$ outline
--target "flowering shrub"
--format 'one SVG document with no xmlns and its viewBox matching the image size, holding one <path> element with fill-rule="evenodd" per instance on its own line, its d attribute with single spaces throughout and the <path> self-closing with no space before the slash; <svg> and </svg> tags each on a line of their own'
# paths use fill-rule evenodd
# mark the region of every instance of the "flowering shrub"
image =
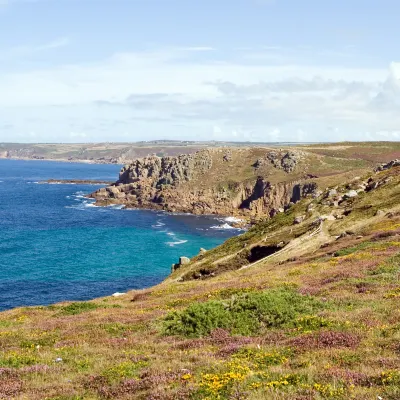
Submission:
<svg viewBox="0 0 400 400">
<path fill-rule="evenodd" d="M 140 369 L 147 365 L 147 362 L 143 361 L 135 362 L 130 361 L 126 361 L 111 367 L 105 370 L 102 375 L 109 381 L 118 380 L 124 378 L 131 378 L 136 377 Z"/>
<path fill-rule="evenodd" d="M 33 351 L 25 351 L 21 353 L 15 352 L 11 352 L 7 353 L 0 357 L 0 367 L 7 367 L 18 368 L 35 364 L 39 361 Z"/>
<path fill-rule="evenodd" d="M 384 371 L 374 379 L 376 384 L 379 385 L 385 386 L 390 385 L 395 385 L 400 386 L 400 370 L 387 370 L 389 371 Z"/>
<path fill-rule="evenodd" d="M 297 331 L 304 332 L 309 332 L 317 330 L 324 327 L 331 327 L 335 325 L 335 322 L 319 316 L 308 315 L 297 318 L 293 323 Z"/>
<path fill-rule="evenodd" d="M 287 362 L 290 351 L 286 351 L 285 353 L 275 352 L 268 352 L 252 349 L 247 348 L 243 349 L 236 354 L 232 357 L 237 360 L 245 360 L 253 366 L 251 367 L 258 369 L 262 369 L 269 366 L 283 364 Z"/>
<path fill-rule="evenodd" d="M 395 289 L 391 291 L 390 291 L 384 295 L 384 298 L 393 299 L 391 298 L 396 298 L 400 297 L 400 287 L 399 287 Z"/>
</svg>

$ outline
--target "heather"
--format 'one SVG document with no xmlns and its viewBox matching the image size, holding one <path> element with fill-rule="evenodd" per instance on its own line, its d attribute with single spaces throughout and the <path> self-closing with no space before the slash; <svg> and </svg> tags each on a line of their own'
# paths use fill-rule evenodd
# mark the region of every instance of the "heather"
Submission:
<svg viewBox="0 0 400 400">
<path fill-rule="evenodd" d="M 297 204 L 283 216 L 261 222 L 250 231 L 193 260 L 162 283 L 149 289 L 131 292 L 119 297 L 106 297 L 87 302 L 63 303 L 48 307 L 17 308 L 0 314 L 0 398 L 65 400 L 92 399 L 172 399 L 176 400 L 267 399 L 301 400 L 316 399 L 373 399 L 396 400 L 400 398 L 400 309 L 400 244 L 399 169 L 373 174 L 374 182 L 386 182 L 354 199 L 347 199 L 339 207 L 325 204 L 324 195 Z M 202 269 L 227 265 L 230 259 L 241 262 L 238 253 L 256 246 L 277 244 L 276 240 L 288 242 L 275 253 L 255 262 L 247 261 L 214 274 L 195 275 Z M 332 208 L 339 218 L 320 220 Z M 306 216 L 299 225 L 292 222 L 298 214 Z"/>
</svg>

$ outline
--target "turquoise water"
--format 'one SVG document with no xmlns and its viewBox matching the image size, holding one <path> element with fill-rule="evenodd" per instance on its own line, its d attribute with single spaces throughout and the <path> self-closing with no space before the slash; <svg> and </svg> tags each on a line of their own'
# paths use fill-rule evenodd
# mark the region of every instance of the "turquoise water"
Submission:
<svg viewBox="0 0 400 400">
<path fill-rule="evenodd" d="M 96 185 L 37 184 L 38 181 L 49 179 L 92 179 L 115 180 L 121 167 L 116 165 L 93 165 L 37 161 L 22 161 L 0 160 L 0 310 L 29 305 L 43 305 L 65 300 L 85 300 L 131 289 L 143 288 L 159 283 L 169 274 L 171 266 L 182 255 L 190 257 L 198 253 L 201 246 L 209 250 L 240 231 L 232 229 L 222 229 L 226 224 L 222 219 L 185 215 L 172 215 L 160 212 L 141 210 L 123 210 L 116 207 L 98 208 L 83 196 L 97 189 Z"/>
</svg>

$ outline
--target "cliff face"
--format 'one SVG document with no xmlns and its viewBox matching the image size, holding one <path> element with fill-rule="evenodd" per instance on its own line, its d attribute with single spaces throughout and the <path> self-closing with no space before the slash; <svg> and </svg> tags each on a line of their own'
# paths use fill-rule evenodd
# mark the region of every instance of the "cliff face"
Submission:
<svg viewBox="0 0 400 400">
<path fill-rule="evenodd" d="M 317 185 L 306 177 L 290 180 L 290 173 L 297 169 L 304 155 L 300 152 L 282 152 L 272 151 L 248 165 L 244 165 L 244 153 L 232 154 L 231 150 L 203 150 L 194 154 L 160 158 L 155 156 L 140 158 L 122 168 L 117 182 L 113 185 L 99 190 L 91 195 L 100 206 L 112 203 L 124 204 L 128 207 L 151 208 L 199 214 L 235 215 L 253 217 L 273 215 L 284 210 L 289 203 L 295 203 L 305 196 L 314 196 L 317 191 Z M 259 175 L 262 171 L 266 176 L 278 170 L 285 175 L 286 181 L 273 183 L 265 176 Z M 234 168 L 245 168 L 250 171 L 250 178 L 241 180 L 235 175 Z"/>
<path fill-rule="evenodd" d="M 176 157 L 161 157 L 151 156 L 135 160 L 131 164 L 126 166 L 121 170 L 118 183 L 123 184 L 128 184 L 135 183 L 142 180 L 147 180 L 154 187 L 159 189 L 166 185 L 177 185 L 183 182 L 193 180 L 199 175 L 204 175 L 212 166 L 212 159 L 210 151 L 206 150 L 191 154 L 180 155 Z"/>
</svg>

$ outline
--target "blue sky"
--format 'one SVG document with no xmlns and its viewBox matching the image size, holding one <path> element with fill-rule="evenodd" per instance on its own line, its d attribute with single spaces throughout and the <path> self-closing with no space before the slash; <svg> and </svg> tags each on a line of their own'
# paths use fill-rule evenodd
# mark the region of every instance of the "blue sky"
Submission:
<svg viewBox="0 0 400 400">
<path fill-rule="evenodd" d="M 400 4 L 397 0 L 201 0 L 0 0 L 0 141 L 33 142 L 74 142 L 150 140 L 154 139 L 284 141 L 400 140 L 400 49 L 398 19 Z"/>
</svg>

